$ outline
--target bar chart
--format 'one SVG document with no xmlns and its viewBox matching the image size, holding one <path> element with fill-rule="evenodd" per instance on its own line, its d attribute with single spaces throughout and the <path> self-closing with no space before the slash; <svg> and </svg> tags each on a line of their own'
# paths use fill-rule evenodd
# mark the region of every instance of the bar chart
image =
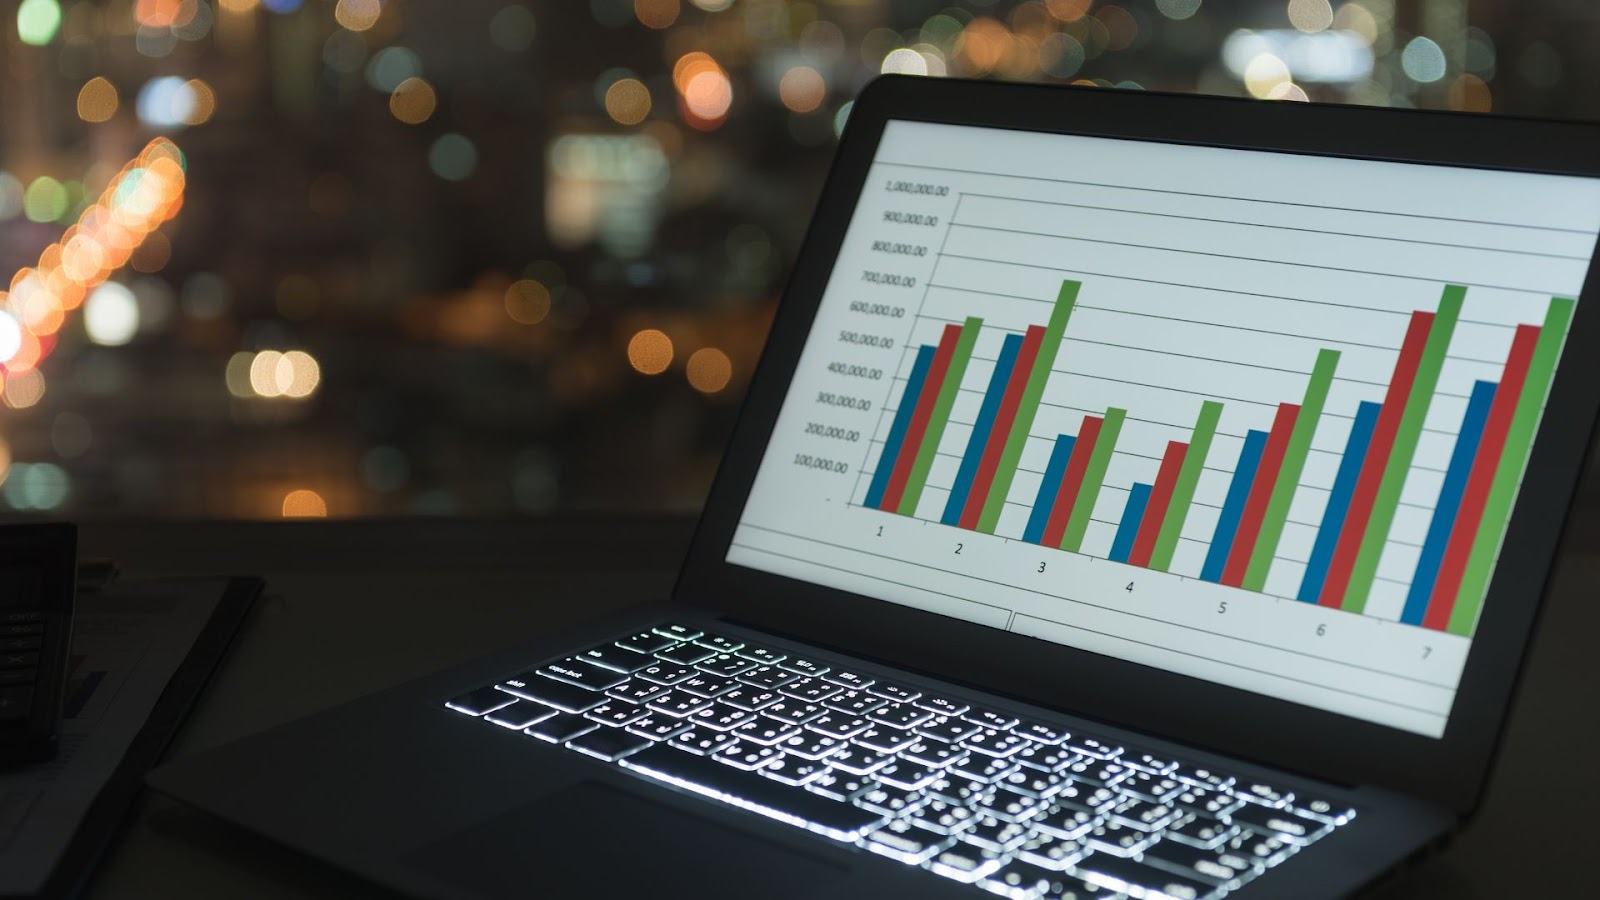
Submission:
<svg viewBox="0 0 1600 900">
<path fill-rule="evenodd" d="M 1185 674 L 1432 736 L 1442 733 L 1482 614 L 1600 230 L 1600 188 L 1574 179 L 1050 135 L 891 122 L 851 219 L 727 556 L 732 563 Z"/>
<path fill-rule="evenodd" d="M 1027 511 L 1024 541 L 1079 554 L 1128 410 L 1114 407 L 1083 416 L 1073 434 L 1030 435 L 1048 382 L 1057 358 L 1083 283 L 1063 280 L 1047 325 L 1030 325 L 1021 333 L 1005 333 L 989 377 L 963 382 L 984 322 L 980 316 L 943 326 L 939 343 L 920 346 L 875 462 L 864 502 L 870 508 L 914 517 L 959 390 L 981 392 L 982 399 L 937 520 L 942 524 L 992 534 L 1029 437 L 1047 439 L 1053 448 Z M 1406 596 L 1401 623 L 1468 634 L 1483 594 L 1486 565 L 1505 529 L 1508 504 L 1489 502 L 1496 485 L 1516 484 L 1532 443 L 1531 422 L 1542 407 L 1574 303 L 1569 298 L 1552 298 L 1542 325 L 1518 324 L 1500 381 L 1476 380 L 1465 408 Z M 1360 613 L 1377 577 L 1377 559 L 1391 528 L 1466 294 L 1462 286 L 1446 285 L 1436 309 L 1412 311 L 1382 402 L 1359 401 L 1294 598 Z M 1312 359 L 1303 396 L 1277 404 L 1269 430 L 1250 429 L 1234 459 L 1211 460 L 1214 468 L 1228 472 L 1227 489 L 1197 575 L 1202 580 L 1260 593 L 1278 547 L 1340 360 L 1340 351 L 1323 348 Z M 1105 558 L 1126 565 L 1168 572 L 1225 406 L 1205 399 L 1189 434 L 1166 442 L 1153 479 L 1120 486 L 1126 495 Z M 1524 427 L 1512 431 L 1520 408 Z"/>
</svg>

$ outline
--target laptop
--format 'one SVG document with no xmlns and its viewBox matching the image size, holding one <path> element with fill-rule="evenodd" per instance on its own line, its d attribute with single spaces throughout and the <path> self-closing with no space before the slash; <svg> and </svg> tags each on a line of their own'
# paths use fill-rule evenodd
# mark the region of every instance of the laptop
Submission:
<svg viewBox="0 0 1600 900">
<path fill-rule="evenodd" d="M 699 898 L 1328 898 L 1348 895 L 1445 840 L 1477 807 L 1597 416 L 1600 321 L 1590 265 L 1600 227 L 1600 129 L 1578 123 L 886 76 L 859 97 L 671 602 L 565 632 L 170 764 L 149 776 L 154 789 L 411 897 L 692 896 Z"/>
</svg>

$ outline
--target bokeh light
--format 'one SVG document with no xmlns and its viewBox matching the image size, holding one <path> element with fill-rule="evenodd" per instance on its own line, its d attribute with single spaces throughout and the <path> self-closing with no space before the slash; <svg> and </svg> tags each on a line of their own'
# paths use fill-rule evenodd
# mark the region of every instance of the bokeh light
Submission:
<svg viewBox="0 0 1600 900">
<path fill-rule="evenodd" d="M 380 0 L 337 0 L 334 12 L 335 20 L 344 28 L 354 32 L 361 32 L 369 30 L 377 23 L 382 11 Z"/>
<path fill-rule="evenodd" d="M 321 494 L 311 489 L 297 489 L 289 491 L 284 497 L 281 506 L 281 515 L 285 518 L 322 518 L 328 515 L 327 503 Z"/>
<path fill-rule="evenodd" d="M 630 365 L 641 374 L 654 375 L 664 372 L 671 364 L 674 354 L 673 342 L 664 332 L 654 329 L 645 329 L 634 334 L 628 343 L 627 354 Z"/>
<path fill-rule="evenodd" d="M 435 140 L 430 147 L 428 155 L 429 168 L 438 176 L 449 181 L 463 181 L 471 175 L 477 164 L 477 151 L 475 145 L 465 136 L 455 133 L 446 133 Z"/>
<path fill-rule="evenodd" d="M 60 7 L 56 0 L 23 0 L 17 9 L 16 17 L 17 33 L 19 38 L 23 43 L 38 46 L 49 44 L 55 37 L 60 27 L 62 17 Z"/>
<path fill-rule="evenodd" d="M 615 81 L 606 90 L 604 97 L 604 105 L 607 113 L 614 121 L 624 125 L 634 125 L 643 121 L 649 114 L 652 104 L 649 89 L 638 78 L 626 77 Z"/>
<path fill-rule="evenodd" d="M 394 89 L 389 100 L 390 109 L 395 118 L 404 123 L 415 125 L 427 121 L 434 113 L 437 101 L 435 92 L 431 84 L 417 75 L 402 80 Z"/>
<path fill-rule="evenodd" d="M 1287 10 L 1288 17 L 1293 27 L 1302 32 L 1315 33 L 1328 29 L 1334 23 L 1334 12 L 1328 0 L 1289 0 Z"/>
<path fill-rule="evenodd" d="M 725 351 L 712 347 L 705 347 L 698 350 L 689 357 L 685 369 L 685 374 L 688 381 L 695 390 L 708 394 L 718 393 L 727 387 L 732 377 L 732 363 Z"/>
<path fill-rule="evenodd" d="M 658 30 L 668 28 L 678 19 L 680 12 L 680 0 L 634 0 L 634 13 L 639 22 L 649 28 Z"/>
<path fill-rule="evenodd" d="M 80 90 L 77 99 L 77 115 L 85 122 L 97 123 L 109 120 L 116 113 L 119 103 L 119 97 L 115 86 L 106 78 L 98 76 L 87 81 Z"/>
<path fill-rule="evenodd" d="M 106 346 L 120 346 L 128 343 L 139 330 L 139 311 L 137 302 L 132 291 L 117 282 L 107 281 L 90 292 L 84 305 L 83 322 L 88 338 L 95 343 Z"/>
<path fill-rule="evenodd" d="M 516 52 L 525 50 L 532 46 L 536 32 L 536 21 L 531 11 L 526 7 L 513 2 L 499 10 L 491 19 L 489 25 L 491 39 L 496 46 L 507 51 Z"/>
<path fill-rule="evenodd" d="M 826 85 L 822 76 L 816 69 L 808 66 L 796 66 L 786 71 L 781 78 L 779 86 L 780 99 L 787 108 L 796 113 L 809 113 L 820 107 L 826 98 Z"/>
<path fill-rule="evenodd" d="M 1445 76 L 1447 69 L 1447 61 L 1443 50 L 1438 43 L 1424 36 L 1419 36 L 1412 39 L 1404 48 L 1401 58 L 1402 67 L 1408 77 L 1420 83 L 1430 83 L 1439 81 Z"/>
<path fill-rule="evenodd" d="M 543 322 L 549 315 L 552 304 L 552 299 L 549 289 L 540 281 L 533 279 L 521 279 L 512 283 L 507 289 L 504 299 L 505 310 L 509 318 L 520 324 L 533 325 Z"/>
</svg>

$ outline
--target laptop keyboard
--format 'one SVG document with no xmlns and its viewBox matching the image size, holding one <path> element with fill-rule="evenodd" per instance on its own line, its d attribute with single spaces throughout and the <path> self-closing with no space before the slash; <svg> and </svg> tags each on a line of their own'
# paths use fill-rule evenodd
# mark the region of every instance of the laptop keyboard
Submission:
<svg viewBox="0 0 1600 900">
<path fill-rule="evenodd" d="M 1312 796 L 1048 721 L 1030 719 L 900 684 L 869 667 L 822 662 L 680 624 L 662 624 L 449 700 L 448 708 L 731 805 L 1017 900 L 1037 898 L 1214 898 L 1238 889 L 1353 819 L 1355 810 L 1330 798 Z"/>
</svg>

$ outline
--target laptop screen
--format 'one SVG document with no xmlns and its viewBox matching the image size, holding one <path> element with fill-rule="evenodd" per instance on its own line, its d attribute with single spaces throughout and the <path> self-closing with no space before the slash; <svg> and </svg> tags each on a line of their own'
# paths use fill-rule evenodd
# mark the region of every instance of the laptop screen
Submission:
<svg viewBox="0 0 1600 900">
<path fill-rule="evenodd" d="M 727 556 L 729 562 L 1139 663 L 1434 737 L 1442 736 L 1600 226 L 1600 184 L 1591 179 L 893 121 L 887 124 Z"/>
</svg>

